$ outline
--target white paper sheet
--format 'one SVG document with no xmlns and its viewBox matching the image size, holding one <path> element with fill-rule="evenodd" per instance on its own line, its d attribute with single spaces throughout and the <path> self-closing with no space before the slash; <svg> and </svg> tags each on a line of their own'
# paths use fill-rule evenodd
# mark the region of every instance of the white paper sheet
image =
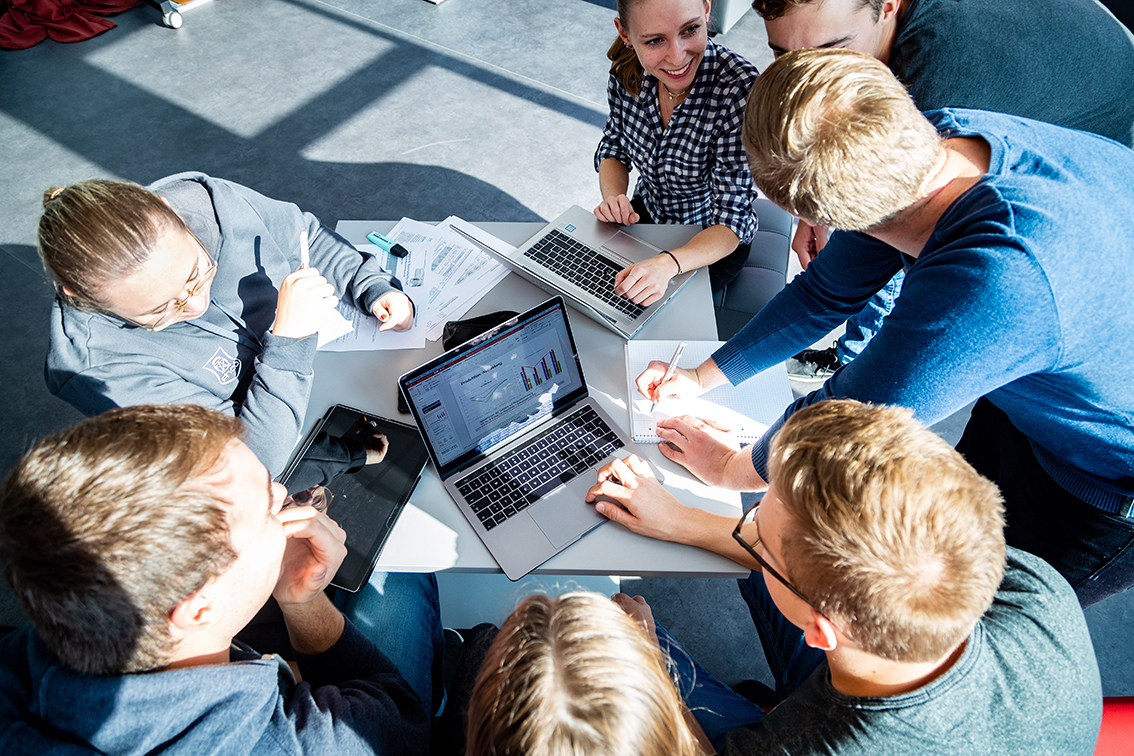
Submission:
<svg viewBox="0 0 1134 756">
<path fill-rule="evenodd" d="M 334 352 L 406 349 L 417 349 L 424 348 L 426 342 L 424 330 L 417 325 L 407 331 L 399 332 L 391 330 L 379 331 L 382 322 L 371 314 L 365 313 L 349 302 L 341 301 L 337 308 L 338 313 L 353 326 L 353 330 L 344 336 L 323 344 L 321 331 L 319 350 Z"/>
<path fill-rule="evenodd" d="M 475 231 L 477 238 L 485 240 L 496 248 L 511 247 L 458 218 L 452 216 L 437 225 L 438 235 L 426 274 L 427 297 L 424 318 L 419 312 L 418 327 L 424 327 L 429 341 L 440 338 L 446 321 L 459 319 L 494 286 L 508 274 L 509 270 L 474 244 L 450 229 L 450 224 L 460 227 L 468 232 Z"/>
</svg>

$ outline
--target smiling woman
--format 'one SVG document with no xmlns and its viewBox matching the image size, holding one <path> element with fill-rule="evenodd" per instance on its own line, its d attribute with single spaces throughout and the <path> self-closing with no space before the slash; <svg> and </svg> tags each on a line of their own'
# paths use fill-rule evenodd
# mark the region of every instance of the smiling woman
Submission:
<svg viewBox="0 0 1134 756">
<path fill-rule="evenodd" d="M 274 474 L 280 472 L 297 439 L 306 412 L 319 324 L 341 297 L 385 320 L 383 329 L 405 330 L 413 324 L 413 304 L 375 258 L 364 254 L 292 204 L 272 200 L 237 184 L 193 172 L 165 178 L 149 188 L 123 182 L 94 180 L 46 192 L 38 239 L 39 252 L 57 287 L 46 373 L 48 389 L 89 415 L 117 406 L 150 403 L 193 403 L 243 418 L 249 445 Z M 300 239 L 309 238 L 310 267 L 303 267 Z"/>
<path fill-rule="evenodd" d="M 614 291 L 646 306 L 660 298 L 674 275 L 708 265 L 713 292 L 718 292 L 736 276 L 746 259 L 758 223 L 751 204 L 757 198 L 739 137 L 747 94 L 759 72 L 746 59 L 708 39 L 707 27 L 710 4 L 707 0 L 618 0 L 617 38 L 607 54 L 612 61 L 608 91 L 610 115 L 594 159 L 603 200 L 593 211 L 600 220 L 628 225 L 636 222 L 700 224 L 705 228 L 688 243 L 618 272 Z M 640 172 L 633 199 L 628 198 L 630 170 Z"/>
</svg>

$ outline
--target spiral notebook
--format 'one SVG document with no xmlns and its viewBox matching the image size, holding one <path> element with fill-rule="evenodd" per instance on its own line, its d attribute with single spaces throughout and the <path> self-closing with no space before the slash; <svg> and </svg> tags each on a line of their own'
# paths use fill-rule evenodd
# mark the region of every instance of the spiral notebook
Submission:
<svg viewBox="0 0 1134 756">
<path fill-rule="evenodd" d="M 720 386 L 692 399 L 663 398 L 650 413 L 651 401 L 638 394 L 635 381 L 653 359 L 668 363 L 680 341 L 656 340 L 630 340 L 625 345 L 629 405 L 631 420 L 631 436 L 636 443 L 657 443 L 656 421 L 682 414 L 712 420 L 727 428 L 743 443 L 754 442 L 780 417 L 793 399 L 784 364 L 775 365 L 736 387 L 729 385 Z M 689 341 L 679 362 L 679 367 L 688 368 L 696 367 L 711 356 L 724 343 L 717 341 Z"/>
</svg>

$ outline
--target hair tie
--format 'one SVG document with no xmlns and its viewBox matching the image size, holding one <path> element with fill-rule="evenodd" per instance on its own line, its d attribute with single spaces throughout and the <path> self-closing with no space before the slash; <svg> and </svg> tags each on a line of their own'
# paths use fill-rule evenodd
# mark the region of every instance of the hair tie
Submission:
<svg viewBox="0 0 1134 756">
<path fill-rule="evenodd" d="M 66 189 L 66 187 L 53 187 L 44 192 L 44 204 L 50 201 L 57 199 Z"/>
<path fill-rule="evenodd" d="M 683 272 L 683 270 L 680 262 L 672 252 L 668 250 L 662 250 L 662 254 L 669 255 L 672 260 L 674 261 L 677 267 L 677 275 L 681 275 Z"/>
</svg>

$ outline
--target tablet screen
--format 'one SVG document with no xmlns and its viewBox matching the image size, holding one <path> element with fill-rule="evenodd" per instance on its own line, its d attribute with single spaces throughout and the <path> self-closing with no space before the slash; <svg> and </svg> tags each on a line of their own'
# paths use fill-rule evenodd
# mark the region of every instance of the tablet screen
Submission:
<svg viewBox="0 0 1134 756">
<path fill-rule="evenodd" d="M 354 593 L 365 584 L 402 509 L 409 498 L 428 459 L 425 446 L 416 427 L 372 415 L 337 404 L 329 410 L 312 431 L 281 479 L 295 503 L 323 508 L 346 532 L 348 553 L 331 584 Z"/>
</svg>

